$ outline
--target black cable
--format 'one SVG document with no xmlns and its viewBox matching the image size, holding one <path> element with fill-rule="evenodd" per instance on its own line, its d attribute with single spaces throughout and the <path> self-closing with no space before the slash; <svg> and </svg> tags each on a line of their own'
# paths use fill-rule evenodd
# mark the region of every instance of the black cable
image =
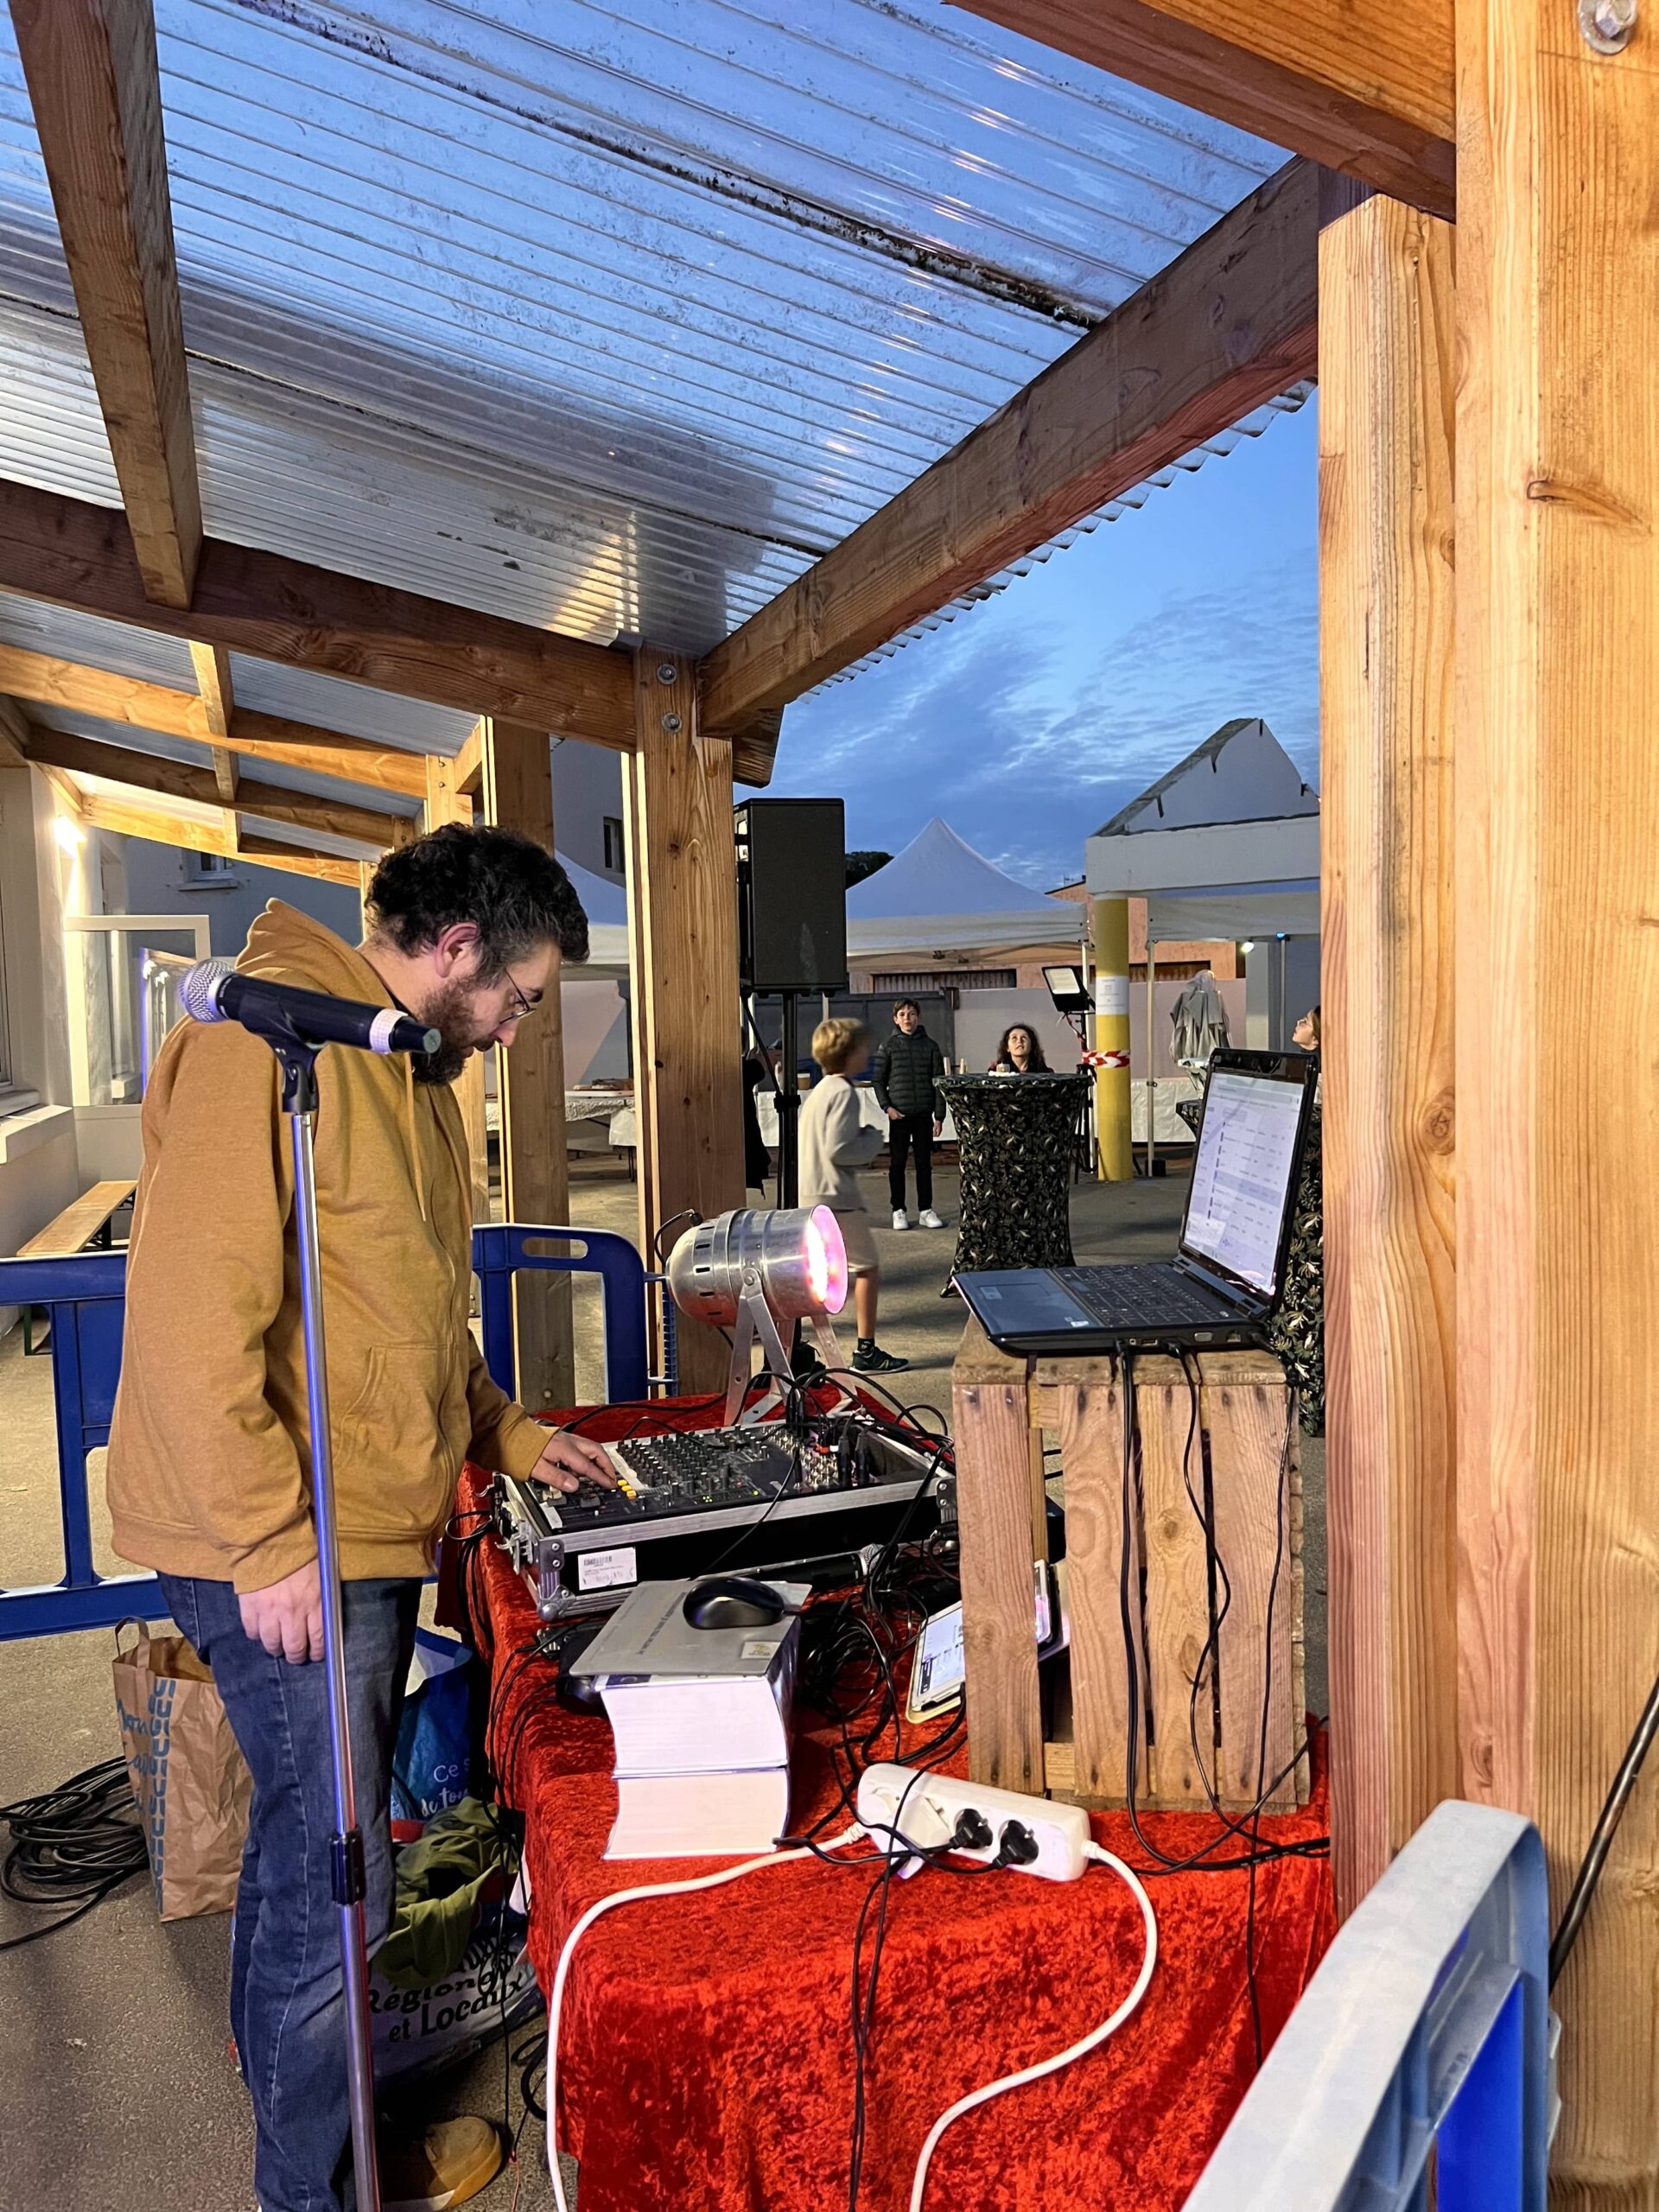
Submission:
<svg viewBox="0 0 1659 2212">
<path fill-rule="evenodd" d="M 0 1953 L 21 1948 L 73 1923 L 121 1885 L 149 1869 L 143 1821 L 123 1758 L 115 1758 L 83 1770 L 55 1789 L 0 1808 L 0 1821 L 8 1827 L 11 1840 L 0 1872 L 0 1891 L 16 1903 L 30 1906 L 70 1904 L 72 1909 L 48 1924 L 0 1943 Z"/>
<path fill-rule="evenodd" d="M 906 1802 L 922 1778 L 919 1773 L 913 1774 L 899 1799 L 883 1867 L 863 1899 L 855 1932 L 850 1995 L 855 2063 L 854 2111 L 849 2152 L 848 2212 L 856 2212 L 866 2145 L 867 2118 L 866 2078 L 868 2047 L 874 2025 L 881 1959 L 893 1881 L 896 1874 L 914 1853 L 899 1833 Z M 867 1986 L 861 2003 L 861 1958 L 864 1935 L 872 1903 L 880 1900 Z"/>
<path fill-rule="evenodd" d="M 1573 1950 L 1598 1887 L 1617 1831 L 1659 1727 L 1659 1680 L 1656 1680 L 1599 1815 L 1589 1844 L 1548 1951 L 1548 1981 L 1553 1990 Z"/>
<path fill-rule="evenodd" d="M 1250 1870 L 1282 1858 L 1319 1856 L 1328 1851 L 1329 1837 L 1300 1840 L 1293 1843 L 1260 1842 L 1259 1818 L 1265 1803 L 1304 1755 L 1300 1745 L 1282 1771 L 1262 1787 L 1243 1818 L 1256 1823 L 1253 1833 L 1217 1806 L 1224 1833 L 1183 1859 L 1172 1859 L 1147 1838 L 1138 1817 L 1137 1783 L 1141 1724 L 1141 1689 L 1136 1622 L 1128 1590 L 1135 1530 L 1132 1478 L 1139 1448 L 1130 1356 L 1126 1352 L 1121 1359 L 1123 1415 L 1122 1527 L 1120 1568 L 1120 1610 L 1128 1688 L 1125 1768 L 1126 1808 L 1135 1839 L 1153 1866 L 1134 1869 L 1142 1878 L 1193 1871 L 1212 1872 Z M 1290 1434 L 1287 1427 L 1280 1478 L 1281 1507 L 1273 1595 L 1275 1592 L 1284 1539 L 1283 1493 L 1287 1476 Z M 1246 1855 L 1220 1861 L 1212 1856 L 1235 1834 L 1245 1835 L 1251 1847 Z M 1271 1631 L 1272 1599 L 1268 1618 Z"/>
</svg>

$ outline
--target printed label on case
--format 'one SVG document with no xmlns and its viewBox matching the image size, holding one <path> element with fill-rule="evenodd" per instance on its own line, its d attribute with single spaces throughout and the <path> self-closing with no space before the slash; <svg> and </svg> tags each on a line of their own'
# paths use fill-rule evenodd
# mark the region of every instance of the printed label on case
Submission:
<svg viewBox="0 0 1659 2212">
<path fill-rule="evenodd" d="M 762 1639 L 746 1640 L 741 1648 L 741 1659 L 744 1662 L 763 1659 L 770 1660 L 779 1649 L 781 1639 Z"/>
<path fill-rule="evenodd" d="M 633 1547 L 582 1552 L 576 1554 L 578 1591 L 584 1592 L 633 1585 L 638 1581 L 637 1553 Z"/>
</svg>

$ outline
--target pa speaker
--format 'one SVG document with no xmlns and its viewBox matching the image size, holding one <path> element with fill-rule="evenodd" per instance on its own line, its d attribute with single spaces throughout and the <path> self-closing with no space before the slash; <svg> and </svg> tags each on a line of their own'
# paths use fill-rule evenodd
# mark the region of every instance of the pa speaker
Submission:
<svg viewBox="0 0 1659 2212">
<path fill-rule="evenodd" d="M 842 991 L 847 986 L 844 804 L 840 799 L 746 799 L 734 811 L 739 875 L 740 943 L 742 982 L 758 992 L 813 993 Z"/>
</svg>

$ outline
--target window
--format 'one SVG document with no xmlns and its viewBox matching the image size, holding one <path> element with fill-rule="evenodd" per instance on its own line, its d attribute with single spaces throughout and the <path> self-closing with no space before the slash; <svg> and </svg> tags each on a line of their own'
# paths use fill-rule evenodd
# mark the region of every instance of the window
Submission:
<svg viewBox="0 0 1659 2212">
<path fill-rule="evenodd" d="M 201 890 L 234 887 L 240 880 L 231 858 L 227 855 L 184 849 L 181 856 L 183 883 L 187 889 Z"/>
<path fill-rule="evenodd" d="M 982 968 L 875 973 L 869 978 L 872 995 L 883 995 L 893 993 L 935 994 L 947 989 L 1012 988 L 1017 986 L 1018 976 L 1014 968 Z"/>
<path fill-rule="evenodd" d="M 608 871 L 625 872 L 626 863 L 623 822 L 620 817 L 603 817 L 603 844 L 604 867 Z"/>
</svg>

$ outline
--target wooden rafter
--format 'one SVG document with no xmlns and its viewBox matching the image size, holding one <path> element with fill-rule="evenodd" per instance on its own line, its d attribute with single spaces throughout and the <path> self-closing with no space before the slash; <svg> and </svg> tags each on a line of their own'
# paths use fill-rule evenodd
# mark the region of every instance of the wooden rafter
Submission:
<svg viewBox="0 0 1659 2212">
<path fill-rule="evenodd" d="M 1450 218 L 1455 211 L 1453 0 L 954 0 L 963 10 L 1217 118 L 1431 213 Z"/>
<path fill-rule="evenodd" d="M 58 771 L 48 771 L 78 818 L 92 827 L 166 845 L 254 860 L 260 865 L 356 887 L 360 863 L 260 836 L 235 835 L 228 815 L 210 822 L 179 814 L 162 804 L 133 804 L 102 794 L 82 791 Z"/>
<path fill-rule="evenodd" d="M 297 849 L 265 836 L 240 830 L 238 834 L 238 855 L 262 865 L 314 877 L 354 888 L 359 887 L 363 863 Z"/>
<path fill-rule="evenodd" d="M 1296 161 L 1260 188 L 1005 406 L 749 620 L 702 662 L 699 723 L 705 734 L 736 738 L 788 703 L 1303 378 L 1316 371 L 1318 171 Z"/>
<path fill-rule="evenodd" d="M 220 809 L 223 805 L 213 770 L 36 726 L 30 733 L 27 751 L 29 760 L 78 775 L 90 775 L 143 791 Z M 391 844 L 393 817 L 388 814 L 244 779 L 239 782 L 235 811 L 317 830 L 382 850 Z"/>
<path fill-rule="evenodd" d="M 25 748 L 31 733 L 27 720 L 11 698 L 0 692 L 0 768 L 27 766 Z"/>
<path fill-rule="evenodd" d="M 0 483 L 0 588 L 182 638 L 323 673 L 471 714 L 494 713 L 614 749 L 631 752 L 634 744 L 632 665 L 626 653 L 267 553 L 207 538 L 188 614 L 148 602 L 119 518 L 110 511 L 11 482 Z"/>
<path fill-rule="evenodd" d="M 209 745 L 215 741 L 205 699 L 194 695 L 0 644 L 0 690 L 24 699 L 70 709 L 103 720 Z M 303 723 L 233 707 L 229 725 L 235 752 L 252 757 L 282 760 L 296 768 L 418 798 L 425 792 L 424 756 Z"/>
<path fill-rule="evenodd" d="M 192 642 L 189 650 L 207 726 L 216 741 L 231 737 L 234 696 L 229 652 L 226 649 Z M 213 749 L 213 769 L 221 798 L 227 805 L 235 803 L 238 772 L 234 753 L 226 744 L 216 743 Z"/>
<path fill-rule="evenodd" d="M 11 14 L 91 365 L 130 527 L 133 554 L 147 598 L 180 610 L 189 606 L 202 543 L 201 512 L 173 241 L 155 28 L 149 0 L 14 0 Z"/>
<path fill-rule="evenodd" d="M 481 719 L 475 726 L 456 754 L 453 766 L 453 787 L 457 795 L 472 797 L 480 793 L 484 781 L 486 742 L 488 732 L 488 723 Z"/>
</svg>

